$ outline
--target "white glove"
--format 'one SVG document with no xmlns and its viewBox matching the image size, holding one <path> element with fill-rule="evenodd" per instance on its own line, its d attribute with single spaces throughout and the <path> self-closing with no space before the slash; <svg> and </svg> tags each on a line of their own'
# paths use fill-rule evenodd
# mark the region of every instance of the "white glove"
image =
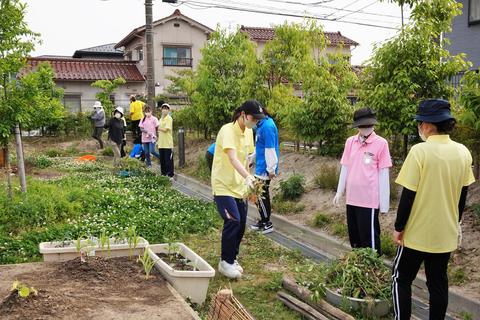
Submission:
<svg viewBox="0 0 480 320">
<path fill-rule="evenodd" d="M 336 207 L 340 207 L 340 200 L 342 196 L 342 194 L 337 192 L 333 200 L 333 205 Z"/>
<path fill-rule="evenodd" d="M 254 187 L 254 183 L 256 179 L 255 178 L 253 175 L 250 175 L 246 177 L 245 180 L 244 184 L 250 189 L 253 189 Z"/>
</svg>

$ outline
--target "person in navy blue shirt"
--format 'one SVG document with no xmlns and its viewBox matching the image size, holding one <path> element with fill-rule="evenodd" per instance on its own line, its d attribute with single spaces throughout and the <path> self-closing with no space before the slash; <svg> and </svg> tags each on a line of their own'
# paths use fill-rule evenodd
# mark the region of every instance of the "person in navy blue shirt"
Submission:
<svg viewBox="0 0 480 320">
<path fill-rule="evenodd" d="M 278 166 L 280 153 L 279 150 L 279 137 L 278 130 L 274 121 L 265 108 L 262 108 L 265 115 L 265 118 L 259 121 L 256 126 L 255 149 L 255 160 L 256 164 L 255 169 L 255 177 L 264 183 L 263 194 L 258 200 L 257 205 L 261 219 L 255 224 L 251 225 L 251 229 L 256 230 L 265 234 L 269 233 L 273 231 L 273 225 L 270 220 L 271 212 L 271 206 L 269 188 L 271 180 L 278 174 Z"/>
</svg>

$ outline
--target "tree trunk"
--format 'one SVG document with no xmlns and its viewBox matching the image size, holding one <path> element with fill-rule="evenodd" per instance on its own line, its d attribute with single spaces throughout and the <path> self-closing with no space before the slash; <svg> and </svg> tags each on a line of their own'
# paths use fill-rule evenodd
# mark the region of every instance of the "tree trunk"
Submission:
<svg viewBox="0 0 480 320">
<path fill-rule="evenodd" d="M 11 168 L 9 156 L 9 153 L 8 142 L 5 147 L 5 154 L 6 160 L 5 158 L 6 164 L 7 183 L 7 193 L 9 198 L 12 199 L 13 195 L 12 190 L 11 171 Z"/>
<path fill-rule="evenodd" d="M 297 139 L 297 141 L 295 141 L 295 151 L 298 152 L 300 151 L 300 143 Z"/>
<path fill-rule="evenodd" d="M 403 138 L 403 159 L 405 159 L 408 153 L 408 135 L 404 135 Z"/>
<path fill-rule="evenodd" d="M 27 191 L 26 178 L 24 159 L 23 153 L 23 149 L 21 137 L 21 130 L 19 125 L 18 122 L 15 126 L 15 141 L 17 157 L 18 174 L 20 179 L 20 184 L 22 193 Z"/>
<path fill-rule="evenodd" d="M 480 151 L 477 151 L 473 161 L 474 161 L 474 175 L 477 180 L 480 178 Z"/>
</svg>

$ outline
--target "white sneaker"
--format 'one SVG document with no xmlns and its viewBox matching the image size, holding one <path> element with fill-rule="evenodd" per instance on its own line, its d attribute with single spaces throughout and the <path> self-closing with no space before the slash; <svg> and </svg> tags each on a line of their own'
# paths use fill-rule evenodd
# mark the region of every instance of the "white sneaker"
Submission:
<svg viewBox="0 0 480 320">
<path fill-rule="evenodd" d="M 236 268 L 235 264 L 230 264 L 223 260 L 221 262 L 220 260 L 218 267 L 218 271 L 225 276 L 232 279 L 241 278 L 241 274 L 239 270 Z"/>
<path fill-rule="evenodd" d="M 239 272 L 243 274 L 244 270 L 243 269 L 237 260 L 235 260 L 234 263 L 234 265 Z"/>
</svg>

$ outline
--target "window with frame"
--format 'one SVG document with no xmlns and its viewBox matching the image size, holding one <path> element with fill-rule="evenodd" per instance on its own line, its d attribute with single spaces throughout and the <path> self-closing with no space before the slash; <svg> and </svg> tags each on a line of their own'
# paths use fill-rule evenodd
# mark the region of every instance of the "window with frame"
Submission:
<svg viewBox="0 0 480 320">
<path fill-rule="evenodd" d="M 190 47 L 175 47 L 163 46 L 163 66 L 181 66 L 190 67 L 192 66 L 191 49 Z"/>
<path fill-rule="evenodd" d="M 63 103 L 65 108 L 68 112 L 77 113 L 82 111 L 81 108 L 81 95 L 77 94 L 65 94 L 63 98 Z"/>
<path fill-rule="evenodd" d="M 139 46 L 141 47 L 137 47 L 136 50 L 138 61 L 140 61 L 144 60 L 143 47 Z"/>
<path fill-rule="evenodd" d="M 480 24 L 480 0 L 469 0 L 468 17 L 468 21 L 469 25 L 476 24 Z"/>
<path fill-rule="evenodd" d="M 130 51 L 128 51 L 125 56 L 127 61 L 132 61 L 132 52 Z"/>
</svg>

